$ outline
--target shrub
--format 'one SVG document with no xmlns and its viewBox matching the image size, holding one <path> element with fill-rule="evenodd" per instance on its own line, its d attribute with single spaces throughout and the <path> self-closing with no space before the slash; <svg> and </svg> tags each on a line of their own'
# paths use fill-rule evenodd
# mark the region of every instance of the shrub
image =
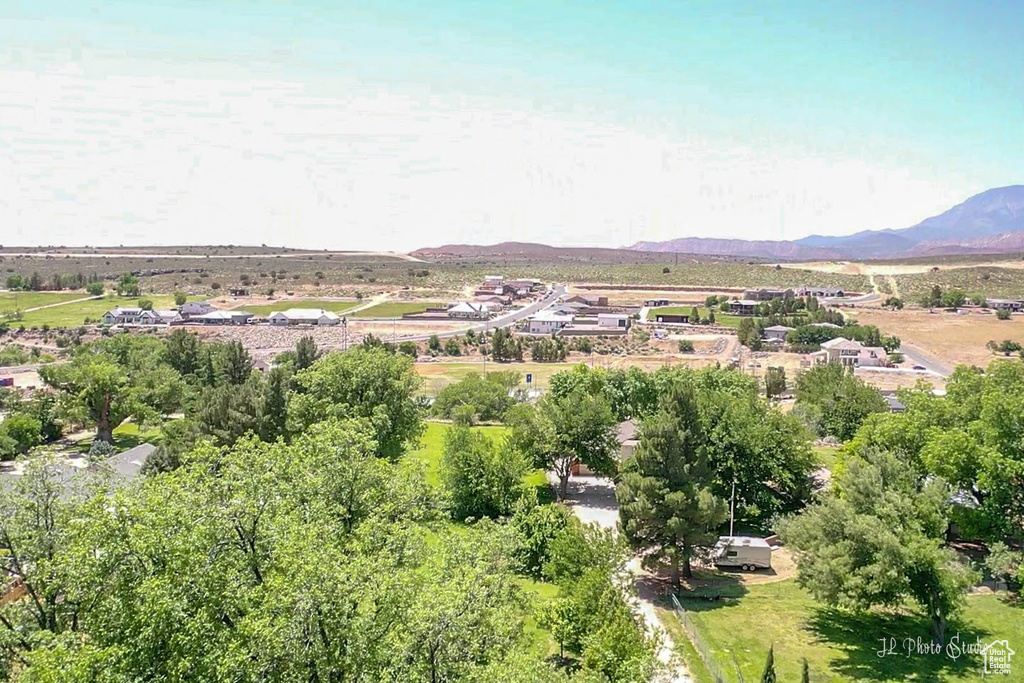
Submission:
<svg viewBox="0 0 1024 683">
<path fill-rule="evenodd" d="M 694 352 L 694 346 L 692 341 L 685 339 L 681 339 L 678 344 L 679 351 L 682 353 L 690 353 Z"/>
</svg>

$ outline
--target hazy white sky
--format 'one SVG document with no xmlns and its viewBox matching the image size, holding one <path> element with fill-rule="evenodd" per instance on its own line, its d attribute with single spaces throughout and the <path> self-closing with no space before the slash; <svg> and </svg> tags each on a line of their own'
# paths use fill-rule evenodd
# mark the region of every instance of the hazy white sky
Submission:
<svg viewBox="0 0 1024 683">
<path fill-rule="evenodd" d="M 262 243 L 315 248 L 407 250 L 453 242 L 488 243 L 509 239 L 564 244 L 611 246 L 688 236 L 776 239 L 909 226 L 991 186 L 1013 183 L 998 164 L 937 164 L 934 150 L 919 150 L 912 145 L 887 149 L 884 138 L 840 130 L 828 136 L 777 135 L 755 118 L 745 127 L 734 117 L 719 127 L 713 110 L 622 107 L 619 98 L 593 89 L 569 104 L 542 96 L 555 86 L 542 83 L 532 90 L 491 81 L 487 88 L 438 86 L 427 78 L 369 78 L 343 70 L 326 78 L 321 70 L 300 68 L 286 58 L 257 69 L 219 54 L 208 66 L 160 58 L 61 45 L 81 38 L 74 34 L 33 40 L 0 56 L 0 244 L 101 244 Z"/>
</svg>

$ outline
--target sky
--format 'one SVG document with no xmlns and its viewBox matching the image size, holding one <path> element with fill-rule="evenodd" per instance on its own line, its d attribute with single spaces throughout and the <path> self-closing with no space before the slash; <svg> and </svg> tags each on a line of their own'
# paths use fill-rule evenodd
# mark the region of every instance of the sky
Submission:
<svg viewBox="0 0 1024 683">
<path fill-rule="evenodd" d="M 450 243 L 486 244 L 509 240 L 610 247 L 681 237 L 783 239 L 910 226 L 985 189 L 1024 182 L 1024 11 L 1017 2 L 830 0 L 731 2 L 469 0 L 209 0 L 165 2 L 130 0 L 0 0 L 0 245 L 263 244 L 310 248 L 405 251 Z"/>
</svg>

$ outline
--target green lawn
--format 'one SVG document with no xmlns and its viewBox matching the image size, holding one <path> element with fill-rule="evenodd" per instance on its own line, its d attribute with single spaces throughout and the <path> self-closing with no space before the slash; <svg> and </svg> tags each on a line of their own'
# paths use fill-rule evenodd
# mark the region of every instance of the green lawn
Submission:
<svg viewBox="0 0 1024 683">
<path fill-rule="evenodd" d="M 138 299 L 121 297 L 114 295 L 109 295 L 104 298 L 68 304 L 25 314 L 23 318 L 18 324 L 28 327 L 47 325 L 51 327 L 75 327 L 83 324 L 86 318 L 97 320 L 107 311 L 117 307 L 131 307 L 138 306 Z M 173 296 L 167 295 L 145 295 L 141 298 L 150 299 L 153 303 L 153 309 L 166 309 L 175 307 Z M 201 300 L 203 297 L 189 297 L 190 301 Z"/>
<path fill-rule="evenodd" d="M 823 446 L 814 446 L 813 450 L 818 461 L 821 465 L 831 471 L 834 470 L 836 459 L 837 447 Z"/>
<path fill-rule="evenodd" d="M 654 323 L 657 314 L 680 315 L 691 315 L 694 306 L 669 306 L 652 309 L 648 314 L 648 320 Z M 737 328 L 743 317 L 729 314 L 722 313 L 716 310 L 715 313 L 716 324 L 727 327 Z M 701 307 L 697 307 L 702 320 L 706 319 L 709 313 L 708 309 Z"/>
<path fill-rule="evenodd" d="M 445 307 L 445 303 L 435 302 L 385 302 L 370 307 L 357 313 L 356 316 L 360 318 L 393 318 L 400 317 L 405 314 L 420 313 L 424 311 L 428 308 Z"/>
<path fill-rule="evenodd" d="M 409 453 L 409 457 L 419 460 L 426 465 L 426 478 L 429 483 L 440 486 L 440 475 L 439 470 L 445 434 L 450 427 L 447 423 L 429 421 L 425 423 L 426 429 L 421 437 L 419 447 Z M 540 502 L 548 502 L 552 501 L 550 488 L 544 471 L 538 469 L 529 473 L 523 481 L 527 486 L 536 488 Z M 507 431 L 506 426 L 497 426 L 484 425 L 473 427 L 474 431 L 481 432 L 495 441 L 502 439 Z"/>
<path fill-rule="evenodd" d="M 157 427 L 149 427 L 141 429 L 138 424 L 131 422 L 126 422 L 113 430 L 113 442 L 114 452 L 120 452 L 146 442 L 156 444 L 161 434 L 161 429 Z M 93 438 L 86 438 L 76 444 L 75 449 L 81 453 L 88 453 L 93 443 Z"/>
<path fill-rule="evenodd" d="M 0 313 L 17 310 L 21 310 L 65 302 L 90 296 L 82 290 L 76 292 L 0 292 Z"/>
<path fill-rule="evenodd" d="M 341 314 L 357 306 L 359 302 L 353 301 L 323 300 L 286 300 L 268 304 L 236 306 L 237 309 L 246 311 L 258 316 L 267 316 L 276 311 L 282 311 L 292 308 L 303 308 L 322 309 Z"/>
<path fill-rule="evenodd" d="M 855 615 L 824 608 L 792 580 L 745 587 L 733 586 L 722 594 L 738 597 L 719 601 L 683 600 L 694 624 L 727 676 L 740 680 L 735 674 L 737 664 L 745 681 L 759 680 L 768 649 L 774 644 L 778 681 L 799 681 L 802 658 L 808 659 L 812 681 L 976 681 L 981 679 L 981 658 L 968 654 L 953 659 L 942 655 L 906 654 L 905 643 L 908 638 L 931 642 L 927 620 L 909 611 L 906 615 L 876 613 Z M 980 638 L 983 645 L 996 639 L 1006 639 L 1011 643 L 1024 643 L 1024 608 L 1007 604 L 1000 595 L 970 595 L 962 617 L 948 627 L 948 638 L 960 633 L 961 642 Z M 878 657 L 882 638 L 896 638 L 897 653 Z M 674 613 L 664 615 L 674 630 L 680 627 Z"/>
</svg>

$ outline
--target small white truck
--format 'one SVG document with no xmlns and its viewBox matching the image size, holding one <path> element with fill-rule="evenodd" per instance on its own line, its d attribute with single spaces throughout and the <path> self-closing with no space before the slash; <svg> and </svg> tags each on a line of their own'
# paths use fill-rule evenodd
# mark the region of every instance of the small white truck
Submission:
<svg viewBox="0 0 1024 683">
<path fill-rule="evenodd" d="M 765 539 L 753 537 L 737 536 L 724 536 L 719 538 L 712 553 L 712 558 L 715 565 L 724 568 L 738 568 L 744 571 L 753 571 L 757 569 L 770 569 L 772 549 Z"/>
</svg>

